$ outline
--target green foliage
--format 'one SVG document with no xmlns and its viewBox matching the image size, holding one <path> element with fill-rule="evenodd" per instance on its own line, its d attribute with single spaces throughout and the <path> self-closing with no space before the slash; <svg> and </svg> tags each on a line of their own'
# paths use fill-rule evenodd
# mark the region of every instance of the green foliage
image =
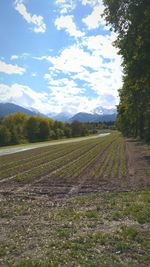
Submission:
<svg viewBox="0 0 150 267">
<path fill-rule="evenodd" d="M 149 85 L 150 75 L 149 69 L 150 61 L 150 49 L 149 51 L 150 43 L 149 33 L 150 17 L 150 2 L 147 0 L 142 0 L 138 1 L 134 0 L 103 0 L 106 8 L 104 13 L 107 21 L 118 34 L 118 38 L 115 44 L 119 49 L 119 51 L 123 58 L 124 75 L 123 82 L 123 86 L 120 92 L 120 102 L 118 109 L 117 127 L 126 136 L 139 137 L 148 141 L 150 141 L 150 89 Z"/>
<path fill-rule="evenodd" d="M 38 117 L 33 117 L 33 116 L 29 118 L 26 124 L 26 130 L 27 138 L 28 138 L 30 142 L 38 141 L 39 137 L 40 128 L 39 127 L 40 122 L 39 121 Z"/>
<path fill-rule="evenodd" d="M 28 118 L 28 116 L 27 115 L 23 113 L 18 112 L 9 115 L 3 119 L 2 124 L 8 128 L 11 133 L 11 144 L 13 144 L 24 143 L 25 135 L 24 136 L 25 125 Z M 6 143 L 4 144 L 10 144 L 8 143 L 10 142 Z"/>
<path fill-rule="evenodd" d="M 71 124 L 72 129 L 72 133 L 73 137 L 84 136 L 86 136 L 88 134 L 88 130 L 85 124 L 81 123 L 77 121 L 72 122 L 72 126 Z"/>
<path fill-rule="evenodd" d="M 48 120 L 42 120 L 39 124 L 39 139 L 42 140 L 48 140 L 50 132 L 50 130 Z"/>
<path fill-rule="evenodd" d="M 90 134 L 94 134 L 98 133 L 101 129 L 112 129 L 113 125 L 113 122 L 99 123 L 81 123 L 77 121 L 71 123 L 71 124 L 58 121 L 54 121 L 49 118 L 37 116 L 30 116 L 23 113 L 17 112 L 19 113 L 14 113 L 0 120 L 0 126 L 1 124 L 0 133 L 0 145 L 7 145 L 23 143 L 32 142 L 44 141 L 53 139 L 66 138 L 85 136 Z"/>
<path fill-rule="evenodd" d="M 64 135 L 68 138 L 72 137 L 72 129 L 69 127 L 65 127 L 64 131 Z"/>
<path fill-rule="evenodd" d="M 64 131 L 62 129 L 58 128 L 55 130 L 55 138 L 58 139 L 63 137 L 64 135 Z"/>
<path fill-rule="evenodd" d="M 6 145 L 10 143 L 11 138 L 11 134 L 8 128 L 5 126 L 0 125 L 0 145 Z"/>
</svg>

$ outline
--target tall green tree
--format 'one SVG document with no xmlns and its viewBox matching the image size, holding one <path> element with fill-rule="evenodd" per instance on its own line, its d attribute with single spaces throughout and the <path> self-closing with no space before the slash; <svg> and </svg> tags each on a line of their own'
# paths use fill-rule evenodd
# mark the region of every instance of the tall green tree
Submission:
<svg viewBox="0 0 150 267">
<path fill-rule="evenodd" d="M 24 130 L 26 122 L 28 118 L 29 117 L 25 114 L 20 112 L 16 112 L 16 113 L 11 114 L 7 116 L 4 118 L 2 123 L 8 128 L 11 133 L 11 142 L 12 144 L 23 143 L 25 140 Z"/>
<path fill-rule="evenodd" d="M 39 126 L 39 139 L 42 140 L 48 140 L 50 132 L 50 129 L 48 120 L 44 119 L 40 121 Z"/>
<path fill-rule="evenodd" d="M 26 131 L 26 135 L 27 137 L 30 142 L 34 142 L 39 140 L 39 126 L 40 122 L 38 117 L 34 116 L 33 116 L 29 117 L 29 118 L 26 123 L 25 129 Z"/>
<path fill-rule="evenodd" d="M 119 52 L 123 58 L 124 75 L 123 82 L 123 86 L 120 92 L 120 103 L 118 107 L 118 113 L 117 124 L 119 128 L 125 135 L 144 138 L 150 141 L 150 118 L 149 114 L 150 102 L 150 73 L 149 69 L 150 63 L 150 37 L 149 33 L 150 21 L 150 0 L 104 0 L 105 9 L 104 13 L 107 21 L 118 35 L 115 45 L 119 48 Z"/>
<path fill-rule="evenodd" d="M 5 145 L 9 145 L 11 141 L 11 133 L 7 127 L 3 125 L 0 125 L 0 144 L 1 146 Z"/>
</svg>

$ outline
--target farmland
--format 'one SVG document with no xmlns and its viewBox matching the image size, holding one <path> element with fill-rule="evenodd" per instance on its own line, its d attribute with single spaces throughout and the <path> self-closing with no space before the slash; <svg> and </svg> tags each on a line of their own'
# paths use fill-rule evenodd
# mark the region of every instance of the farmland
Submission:
<svg viewBox="0 0 150 267">
<path fill-rule="evenodd" d="M 1 266 L 37 266 L 134 266 L 138 263 L 142 266 L 148 266 L 148 234 L 149 214 L 147 208 L 150 200 L 149 195 L 149 176 L 150 170 L 149 159 L 150 155 L 149 148 L 131 140 L 125 140 L 120 133 L 115 132 L 107 136 L 84 140 L 82 141 L 42 147 L 0 157 L 0 177 L 1 217 L 0 254 L 1 258 L 0 262 Z"/>
</svg>

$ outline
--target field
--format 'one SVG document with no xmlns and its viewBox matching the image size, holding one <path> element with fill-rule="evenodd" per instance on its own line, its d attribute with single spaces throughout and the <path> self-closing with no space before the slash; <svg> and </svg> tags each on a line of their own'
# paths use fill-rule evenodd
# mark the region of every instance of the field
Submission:
<svg viewBox="0 0 150 267">
<path fill-rule="evenodd" d="M 132 140 L 126 140 L 117 132 L 104 137 L 100 137 L 82 141 L 43 147 L 0 157 L 0 202 L 1 208 L 0 231 L 0 266 L 22 266 L 26 267 L 39 266 L 116 266 L 148 266 L 150 261 L 148 248 L 149 240 L 149 231 L 150 213 L 148 209 L 150 201 L 149 193 L 150 183 L 149 179 L 150 167 L 149 161 L 150 157 L 150 148 Z"/>
</svg>

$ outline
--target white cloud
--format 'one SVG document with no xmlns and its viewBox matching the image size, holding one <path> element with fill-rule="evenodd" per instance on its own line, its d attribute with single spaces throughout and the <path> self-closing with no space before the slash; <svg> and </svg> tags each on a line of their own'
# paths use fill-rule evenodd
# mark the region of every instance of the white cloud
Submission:
<svg viewBox="0 0 150 267">
<path fill-rule="evenodd" d="M 42 61 L 43 60 L 47 60 L 47 56 L 42 56 L 40 57 L 36 56 L 31 57 L 36 60 Z"/>
<path fill-rule="evenodd" d="M 70 47 L 63 50 L 59 57 L 50 57 L 52 56 L 47 57 L 47 60 L 51 62 L 53 66 L 49 68 L 50 71 L 54 71 L 59 70 L 57 71 L 62 71 L 65 73 L 76 73 L 83 72 L 85 69 L 86 66 L 94 71 L 100 68 L 102 61 L 102 59 L 101 58 L 91 54 L 87 52 L 86 52 L 78 46 L 76 45 L 74 45 Z"/>
<path fill-rule="evenodd" d="M 61 14 L 66 14 L 70 12 L 75 9 L 76 5 L 76 1 L 74 0 L 55 0 L 55 3 L 59 9 Z"/>
<path fill-rule="evenodd" d="M 16 60 L 20 57 L 17 55 L 12 55 L 10 59 L 12 60 Z"/>
<path fill-rule="evenodd" d="M 53 80 L 51 76 L 49 74 L 45 74 L 44 77 L 47 81 L 48 79 L 48 83 L 51 85 L 62 87 L 62 86 L 66 86 L 68 88 L 76 87 L 77 86 L 75 82 L 74 81 L 67 78 L 62 78 L 55 80 Z"/>
<path fill-rule="evenodd" d="M 83 89 L 79 88 L 75 82 L 68 79 L 62 79 L 63 81 L 60 80 L 56 85 L 50 87 L 50 93 L 39 93 L 35 91 L 29 87 L 21 84 L 16 84 L 8 85 L 0 83 L 0 96 L 1 102 L 8 102 L 20 105 L 26 108 L 32 108 L 38 110 L 44 114 L 53 113 L 58 113 L 63 111 L 67 111 L 73 114 L 84 111 L 85 112 L 91 112 L 95 107 L 100 106 L 113 107 L 115 104 L 115 98 L 110 94 L 102 94 L 96 98 L 90 99 L 86 96 L 81 94 Z M 59 84 L 66 84 L 66 86 L 59 86 Z"/>
<path fill-rule="evenodd" d="M 103 36 L 101 35 L 85 37 L 81 39 L 80 45 L 73 45 L 63 50 L 59 56 L 54 57 L 50 56 L 46 57 L 44 55 L 43 59 L 46 59 L 51 62 L 52 65 L 49 69 L 49 73 L 45 74 L 44 78 L 48 80 L 49 86 L 55 96 L 55 101 L 59 103 L 61 96 L 61 92 L 65 96 L 63 100 L 68 99 L 69 95 L 73 94 L 78 87 L 82 90 L 76 91 L 80 94 L 72 98 L 74 102 L 77 97 L 82 98 L 81 93 L 84 92 L 83 88 L 83 84 L 85 91 L 91 90 L 96 93 L 98 99 L 101 104 L 106 107 L 111 107 L 117 103 L 118 103 L 118 93 L 117 89 L 121 88 L 122 84 L 122 76 L 121 61 L 121 57 L 117 54 L 117 50 L 112 46 L 112 42 L 115 38 L 114 34 Z M 59 80 L 59 73 L 69 76 L 76 84 L 76 86 L 71 86 L 71 84 L 68 80 L 62 79 Z M 66 81 L 66 85 L 61 82 Z M 82 84 L 82 88 L 80 88 L 79 84 Z M 67 88 L 67 82 L 69 86 Z M 87 102 L 89 101 L 87 97 Z"/>
<path fill-rule="evenodd" d="M 10 60 L 14 60 L 23 59 L 28 59 L 26 58 L 30 56 L 30 54 L 28 53 L 23 53 L 19 55 L 12 55 L 10 58 Z"/>
<path fill-rule="evenodd" d="M 104 11 L 104 6 L 101 1 L 100 3 L 95 6 L 94 7 L 92 13 L 86 17 L 82 19 L 83 23 L 85 23 L 89 31 L 90 30 L 95 29 L 101 27 L 99 26 L 103 26 L 103 28 L 106 24 L 106 23 L 103 17 L 102 16 L 102 15 Z"/>
<path fill-rule="evenodd" d="M 21 84 L 11 84 L 13 85 L 0 84 L 0 96 L 1 102 L 8 102 L 20 105 L 26 108 L 32 108 L 36 109 L 45 114 L 52 113 L 57 113 L 62 111 L 63 110 L 67 110 L 74 113 L 84 109 L 87 106 L 88 100 L 85 96 L 81 97 L 77 95 L 77 91 L 73 93 L 69 92 L 65 89 L 64 88 L 52 87 L 51 92 L 51 94 L 43 93 L 38 93 L 29 87 Z M 72 81 L 71 82 L 72 86 L 74 85 Z"/>
<path fill-rule="evenodd" d="M 25 85 L 14 83 L 16 84 L 9 85 L 11 86 L 4 84 L 0 84 L 0 96 L 1 102 L 9 102 L 17 104 L 22 106 L 26 108 L 34 108 L 44 113 L 49 112 L 49 111 L 51 108 L 51 107 L 48 94 L 46 93 L 40 93 L 36 92 L 32 89 L 29 87 Z"/>
<path fill-rule="evenodd" d="M 54 79 L 50 76 L 47 75 L 49 74 L 45 74 L 44 78 L 48 81 L 49 87 L 51 91 L 51 96 L 55 96 L 58 93 L 62 94 L 62 92 L 65 96 L 73 96 L 81 94 L 85 91 L 84 90 L 82 87 L 78 87 L 77 83 L 72 79 L 70 78 L 66 78 Z"/>
<path fill-rule="evenodd" d="M 61 16 L 55 20 L 55 26 L 56 26 L 58 30 L 65 29 L 67 33 L 69 33 L 70 36 L 76 37 L 80 37 L 84 36 L 84 33 L 79 30 L 77 30 L 77 28 L 73 20 L 73 16 L 69 15 L 67 16 Z"/>
<path fill-rule="evenodd" d="M 58 112 L 67 111 L 74 114 L 78 112 L 87 111 L 85 112 L 90 112 L 95 106 L 99 105 L 100 101 L 98 101 L 98 98 L 92 100 L 88 98 L 88 97 L 84 95 L 85 89 L 77 84 L 71 77 L 69 78 L 63 78 L 57 79 L 59 78 L 54 79 L 50 74 L 46 74 L 44 79 L 47 79 L 49 86 L 50 91 L 51 99 L 53 103 L 53 111 L 57 113 Z"/>
<path fill-rule="evenodd" d="M 25 72 L 26 71 L 25 68 L 20 67 L 17 65 L 8 64 L 3 61 L 0 60 L 0 72 L 2 72 L 8 74 L 16 74 L 23 75 Z"/>
<path fill-rule="evenodd" d="M 113 95 L 116 99 L 117 101 L 118 97 L 118 93 L 117 89 L 118 89 L 121 87 L 122 83 L 122 79 L 119 68 L 119 64 L 116 64 L 118 62 L 113 63 L 110 69 L 109 66 L 105 65 L 98 70 L 92 73 L 86 70 L 85 71 L 75 75 L 74 77 L 75 81 L 77 79 L 79 79 L 86 82 L 89 88 L 94 91 L 97 95 L 109 94 Z"/>
<path fill-rule="evenodd" d="M 22 15 L 26 22 L 30 23 L 28 24 L 33 24 L 34 26 L 33 31 L 37 33 L 42 32 L 40 33 L 44 33 L 46 30 L 46 26 L 44 22 L 43 23 L 43 18 L 42 16 L 32 15 L 29 13 L 27 11 L 25 5 L 21 2 L 23 1 L 16 1 L 15 9 L 18 11 L 20 15 Z"/>
<path fill-rule="evenodd" d="M 84 4 L 84 6 L 87 5 L 94 6 L 98 4 L 102 3 L 102 0 L 91 0 L 93 1 L 89 0 L 80 0 L 83 6 Z"/>
<path fill-rule="evenodd" d="M 37 75 L 37 73 L 36 72 L 32 72 L 31 75 L 32 77 L 36 77 Z"/>
<path fill-rule="evenodd" d="M 87 37 L 84 38 L 82 44 L 85 47 L 92 51 L 95 55 L 100 56 L 102 56 L 104 58 L 115 59 L 116 57 L 120 57 L 117 54 L 118 51 L 112 44 L 116 38 L 116 34 L 112 33 L 111 35 L 95 35 Z"/>
</svg>

